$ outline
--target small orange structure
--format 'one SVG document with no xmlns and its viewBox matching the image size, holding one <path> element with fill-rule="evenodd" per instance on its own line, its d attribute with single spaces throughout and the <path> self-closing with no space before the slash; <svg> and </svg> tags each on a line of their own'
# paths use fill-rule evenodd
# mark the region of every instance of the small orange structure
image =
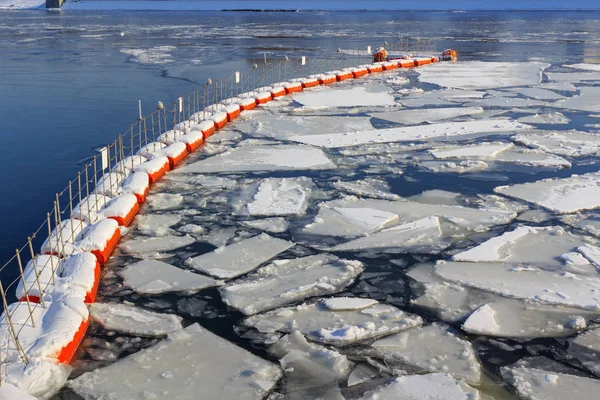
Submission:
<svg viewBox="0 0 600 400">
<path fill-rule="evenodd" d="M 386 50 L 382 47 L 380 47 L 373 55 L 373 62 L 381 62 L 386 60 L 388 55 Z"/>
<path fill-rule="evenodd" d="M 456 51 L 451 49 L 446 49 L 442 54 L 442 60 L 445 61 L 456 61 L 457 59 L 457 53 Z"/>
</svg>

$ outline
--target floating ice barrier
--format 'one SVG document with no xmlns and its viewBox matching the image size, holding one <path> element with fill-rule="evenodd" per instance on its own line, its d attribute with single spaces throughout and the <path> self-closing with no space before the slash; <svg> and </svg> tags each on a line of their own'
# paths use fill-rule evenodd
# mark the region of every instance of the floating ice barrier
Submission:
<svg viewBox="0 0 600 400">
<path fill-rule="evenodd" d="M 263 333 L 278 332 L 290 333 L 296 329 L 312 341 L 340 346 L 344 346 L 369 339 L 385 336 L 422 325 L 423 321 L 419 316 L 402 311 L 395 307 L 377 302 L 371 299 L 358 299 L 341 297 L 330 299 L 323 299 L 315 303 L 307 303 L 294 307 L 278 309 L 261 314 L 255 315 L 244 320 L 241 324 L 254 328 Z"/>
<path fill-rule="evenodd" d="M 351 284 L 364 268 L 362 262 L 341 259 L 328 255 L 316 255 L 288 260 L 276 260 L 272 263 L 259 269 L 247 278 L 232 282 L 220 289 L 222 299 L 227 305 L 240 311 L 246 315 L 250 315 L 281 306 L 310 297 L 321 296 L 338 292 Z"/>
<path fill-rule="evenodd" d="M 325 134 L 305 136 L 293 136 L 288 139 L 297 142 L 328 148 L 335 148 L 360 145 L 371 143 L 382 143 L 406 141 L 417 141 L 440 137 L 446 138 L 479 134 L 494 135 L 530 128 L 530 126 L 522 124 L 510 120 L 492 119 L 473 121 L 442 123 L 427 125 L 412 126 L 397 128 L 382 129 L 338 134 Z"/>
<path fill-rule="evenodd" d="M 138 293 L 151 295 L 164 293 L 175 292 L 193 293 L 206 288 L 220 286 L 220 282 L 208 277 L 184 270 L 163 262 L 154 260 L 143 260 L 130 265 L 119 271 L 119 275 L 123 277 L 124 281 L 124 285 L 129 287 Z"/>
<path fill-rule="evenodd" d="M 600 136 L 595 134 L 571 130 L 569 131 L 546 131 L 526 133 L 520 133 L 510 138 L 515 142 L 529 147 L 542 150 L 548 153 L 571 157 L 588 156 L 600 154 Z"/>
<path fill-rule="evenodd" d="M 148 311 L 134 306 L 123 304 L 93 303 L 90 307 L 90 314 L 93 320 L 100 324 L 105 330 L 114 331 L 136 336 L 155 337 L 166 336 L 167 334 L 181 329 L 181 317 L 171 314 L 165 314 Z"/>
<path fill-rule="evenodd" d="M 254 171 L 303 170 L 319 170 L 336 168 L 335 166 L 322 150 L 305 146 L 293 145 L 269 145 L 267 146 L 249 146 L 237 147 L 224 153 L 202 160 L 187 165 L 174 171 L 173 173 L 204 173 Z"/>
<path fill-rule="evenodd" d="M 594 209 L 600 207 L 600 176 L 596 173 L 581 175 L 574 175 L 568 178 L 558 179 L 546 179 L 534 182 L 514 185 L 510 186 L 499 186 L 494 189 L 495 192 L 509 197 L 516 198 L 545 208 L 555 213 L 564 214 L 583 210 Z"/>
<path fill-rule="evenodd" d="M 144 162 L 133 167 L 133 172 L 144 172 L 148 174 L 151 183 L 155 182 L 159 179 L 170 169 L 170 165 L 169 160 L 166 156 L 157 156 L 152 159 L 148 161 Z"/>
<path fill-rule="evenodd" d="M 450 374 L 436 373 L 433 374 L 402 376 L 394 379 L 386 385 L 380 388 L 365 393 L 359 400 L 397 400 L 399 393 L 402 393 L 402 400 L 467 400 L 479 398 L 479 392 L 459 380 L 454 379 Z"/>
<path fill-rule="evenodd" d="M 467 116 L 483 113 L 483 108 L 479 107 L 449 107 L 445 108 L 434 108 L 414 110 L 405 110 L 377 113 L 371 113 L 372 117 L 395 123 L 399 123 L 405 125 L 416 125 L 425 122 L 434 122 L 458 117 Z"/>
<path fill-rule="evenodd" d="M 480 89 L 519 86 L 527 86 L 541 83 L 542 72 L 551 65 L 549 64 L 534 62 L 485 62 L 472 61 L 453 64 L 449 63 L 440 63 L 425 69 L 419 70 L 419 80 L 423 82 L 432 83 L 444 87 L 464 89 Z"/>
<path fill-rule="evenodd" d="M 365 86 L 361 86 L 348 89 L 332 89 L 324 91 L 302 93 L 294 96 L 293 100 L 298 103 L 307 108 L 315 109 L 339 107 L 359 107 L 372 106 L 387 107 L 396 105 L 394 98 L 389 92 L 389 88 L 383 85 L 378 85 L 372 84 Z M 351 76 L 351 72 L 347 71 Z"/>
<path fill-rule="evenodd" d="M 248 239 L 226 246 L 218 248 L 212 252 L 188 259 L 186 263 L 193 268 L 200 271 L 221 279 L 228 279 L 237 277 L 253 270 L 270 259 L 294 246 L 295 243 L 275 238 L 263 233 Z"/>
<path fill-rule="evenodd" d="M 130 399 L 168 396 L 180 400 L 196 400 L 200 394 L 205 399 L 240 400 L 261 400 L 274 386 L 283 374 L 279 367 L 250 353 L 194 324 L 182 330 L 170 334 L 169 338 L 151 347 L 122 359 L 107 367 L 87 373 L 69 382 L 68 386 L 77 394 L 87 399 L 117 398 Z"/>
</svg>

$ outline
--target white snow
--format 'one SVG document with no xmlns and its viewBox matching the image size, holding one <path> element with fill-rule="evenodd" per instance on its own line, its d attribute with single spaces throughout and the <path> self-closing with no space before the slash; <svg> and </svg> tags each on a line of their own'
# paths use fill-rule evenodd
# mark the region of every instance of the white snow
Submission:
<svg viewBox="0 0 600 400">
<path fill-rule="evenodd" d="M 333 311 L 326 307 L 323 300 L 316 303 L 307 303 L 294 307 L 278 309 L 250 317 L 243 321 L 243 325 L 254 327 L 264 333 L 275 332 L 291 332 L 295 330 L 302 332 L 309 340 L 328 344 L 345 346 L 357 342 L 388 335 L 407 329 L 422 325 L 423 321 L 419 316 L 408 313 L 389 305 L 378 303 L 359 310 L 343 310 Z"/>
<path fill-rule="evenodd" d="M 182 318 L 172 314 L 163 314 L 149 311 L 130 305 L 122 304 L 94 303 L 90 305 L 90 314 L 93 320 L 97 322 L 107 331 L 114 331 L 131 335 L 149 337 L 159 337 L 178 330 L 182 328 L 181 324 Z"/>
<path fill-rule="evenodd" d="M 47 400 L 51 398 L 63 387 L 67 380 L 72 369 L 69 365 L 57 363 L 56 361 L 42 358 L 30 358 L 28 365 L 21 362 L 2 363 L 3 375 L 3 386 L 7 385 L 11 385 L 30 395 L 39 400 Z M 2 400 L 30 400 L 32 397 L 7 397 Z M 8 392 L 12 395 L 15 394 Z"/>
<path fill-rule="evenodd" d="M 151 236 L 163 236 L 167 235 L 172 231 L 169 228 L 179 223 L 182 219 L 181 215 L 175 214 L 149 214 L 147 215 L 139 215 L 136 219 L 136 224 L 137 228 L 141 234 Z"/>
<path fill-rule="evenodd" d="M 365 232 L 371 233 L 381 229 L 395 221 L 398 220 L 398 215 L 393 213 L 388 212 L 375 209 L 367 208 L 334 207 L 333 210 L 334 210 L 343 216 L 352 224 L 363 228 Z"/>
<path fill-rule="evenodd" d="M 554 107 L 572 110 L 595 112 L 600 112 L 600 87 L 581 87 L 579 90 L 579 94 L 565 99 L 556 101 L 553 105 Z M 600 80 L 600 74 L 596 77 Z"/>
<path fill-rule="evenodd" d="M 180 207 L 184 200 L 183 195 L 176 193 L 175 194 L 169 193 L 155 193 L 148 196 L 147 200 L 147 204 L 155 211 L 162 210 L 175 209 Z"/>
<path fill-rule="evenodd" d="M 533 85 L 541 83 L 541 76 L 543 71 L 551 65 L 535 62 L 491 62 L 469 61 L 470 62 L 448 63 L 438 63 L 419 70 L 419 80 L 422 82 L 432 83 L 444 87 L 464 89 L 481 89 Z"/>
<path fill-rule="evenodd" d="M 572 157 L 595 155 L 600 153 L 600 135 L 589 133 L 570 130 L 571 131 L 546 131 L 527 133 L 519 133 L 511 138 L 514 142 L 533 148 L 539 149 L 549 153 L 565 156 Z"/>
<path fill-rule="evenodd" d="M 291 215 L 298 216 L 304 214 L 308 205 L 308 197 L 314 186 L 310 178 L 301 177 L 299 178 L 268 178 L 262 181 L 258 187 L 253 199 L 245 206 L 249 215 L 260 216 L 284 216 Z"/>
<path fill-rule="evenodd" d="M 332 184 L 338 190 L 353 194 L 358 196 L 391 200 L 399 200 L 401 197 L 390 192 L 390 185 L 384 180 L 373 178 L 366 178 L 366 179 L 354 181 L 337 181 Z"/>
<path fill-rule="evenodd" d="M 193 268 L 221 279 L 228 279 L 237 277 L 253 270 L 270 259 L 296 245 L 285 240 L 274 238 L 264 233 L 227 246 L 217 248 L 212 252 L 201 255 L 187 260 L 186 263 Z"/>
<path fill-rule="evenodd" d="M 192 293 L 205 288 L 219 286 L 221 283 L 210 278 L 184 270 L 163 262 L 154 260 L 142 260 L 126 267 L 119 271 L 124 280 L 124 285 L 129 287 L 138 293 L 151 295 L 172 292 L 181 292 Z"/>
<path fill-rule="evenodd" d="M 448 107 L 446 108 L 433 108 L 413 110 L 404 110 L 380 113 L 372 113 L 372 117 L 395 123 L 399 123 L 405 125 L 416 125 L 425 122 L 432 122 L 472 115 L 483 113 L 483 108 L 479 107 Z"/>
<path fill-rule="evenodd" d="M 470 384 L 479 384 L 481 377 L 481 367 L 476 355 L 476 351 L 469 341 L 461 338 L 448 326 L 437 322 L 426 326 L 413 328 L 379 340 L 371 345 L 376 351 L 378 355 L 385 359 L 387 365 L 391 367 L 395 364 L 406 364 L 418 367 L 429 372 L 445 372 L 451 374 L 456 379 L 463 380 Z"/>
<path fill-rule="evenodd" d="M 122 359 L 109 366 L 84 374 L 69 382 L 68 386 L 76 393 L 85 398 L 154 399 L 168 397 L 180 400 L 196 400 L 200 394 L 202 398 L 228 400 L 261 400 L 277 382 L 282 375 L 281 370 L 271 363 L 194 324 L 170 335 L 167 339 L 154 346 Z"/>
<path fill-rule="evenodd" d="M 500 186 L 495 188 L 494 192 L 510 197 L 516 198 L 545 208 L 553 212 L 561 214 L 568 213 L 600 207 L 600 175 L 595 173 L 580 175 L 574 175 L 568 178 L 556 179 L 547 179 L 529 183 L 519 184 L 508 186 Z"/>
<path fill-rule="evenodd" d="M 0 387 L 0 400 L 35 400 L 37 398 L 22 391 L 17 387 L 7 382 L 3 382 L 3 383 Z"/>
<path fill-rule="evenodd" d="M 500 153 L 513 147 L 513 145 L 509 143 L 497 142 L 492 142 L 490 143 L 483 143 L 465 146 L 455 146 L 453 147 L 429 150 L 429 152 L 434 158 L 439 159 L 455 158 L 459 159 L 470 158 L 478 159 L 485 158 L 491 158 L 496 156 Z"/>
<path fill-rule="evenodd" d="M 564 99 L 565 97 L 552 91 L 545 89 L 537 87 L 531 87 L 529 88 L 519 88 L 509 89 L 513 92 L 519 93 L 527 97 L 539 100 L 555 100 Z"/>
<path fill-rule="evenodd" d="M 377 304 L 376 300 L 365 298 L 339 297 L 335 297 L 333 298 L 326 299 L 322 302 L 328 309 L 333 311 L 350 310 L 360 310 Z"/>
<path fill-rule="evenodd" d="M 167 252 L 190 245 L 196 241 L 193 237 L 187 235 L 183 236 L 179 236 L 165 235 L 165 236 L 146 238 L 140 237 L 136 239 L 131 239 L 122 243 L 120 248 L 124 251 L 132 255 L 140 257 L 149 256 L 154 256 L 163 252 Z"/>
<path fill-rule="evenodd" d="M 262 230 L 267 232 L 276 233 L 282 233 L 288 230 L 289 224 L 285 218 L 281 217 L 276 217 L 274 218 L 269 218 L 257 220 L 247 221 L 242 221 L 241 224 L 248 227 Z"/>
<path fill-rule="evenodd" d="M 427 125 L 412 126 L 335 134 L 325 134 L 305 136 L 294 136 L 289 138 L 290 140 L 311 145 L 328 148 L 335 148 L 361 145 L 371 143 L 382 143 L 421 140 L 443 137 L 445 138 L 485 133 L 489 135 L 500 134 L 530 128 L 529 126 L 509 120 L 499 119 L 490 119 L 474 121 L 442 123 Z"/>
<path fill-rule="evenodd" d="M 305 146 L 293 145 L 270 145 L 268 146 L 242 146 L 215 156 L 188 164 L 173 171 L 172 174 L 187 173 L 243 172 L 258 171 L 301 170 L 319 169 L 318 170 L 335 168 L 335 166 L 322 150 Z"/>
<path fill-rule="evenodd" d="M 314 109 L 338 107 L 356 107 L 379 106 L 392 106 L 396 105 L 394 97 L 388 93 L 389 89 L 386 86 L 378 84 L 372 84 L 368 85 L 349 88 L 331 89 L 327 90 L 306 92 L 295 95 L 292 99 L 296 102 L 307 108 Z"/>
<path fill-rule="evenodd" d="M 572 64 L 562 65 L 562 67 L 570 68 L 579 70 L 596 71 L 600 71 L 600 64 L 580 63 L 578 64 Z"/>
<path fill-rule="evenodd" d="M 388 384 L 379 388 L 365 393 L 359 400 L 398 400 L 400 392 L 403 400 L 470 400 L 479 398 L 478 392 L 460 381 L 455 379 L 450 374 L 436 373 L 431 374 L 403 376 L 395 378 Z"/>
<path fill-rule="evenodd" d="M 261 268 L 247 278 L 236 281 L 228 284 L 220 290 L 223 301 L 229 306 L 235 308 L 246 315 L 250 315 L 281 306 L 310 297 L 321 296 L 338 292 L 354 282 L 355 278 L 362 272 L 364 268 L 361 262 L 341 259 L 328 255 L 316 255 L 288 260 L 277 260 L 270 264 Z"/>
<path fill-rule="evenodd" d="M 529 124 L 554 124 L 552 125 L 568 124 L 571 120 L 559 112 L 552 112 L 554 113 L 542 114 L 537 114 L 518 118 L 517 121 L 522 123 Z"/>
</svg>

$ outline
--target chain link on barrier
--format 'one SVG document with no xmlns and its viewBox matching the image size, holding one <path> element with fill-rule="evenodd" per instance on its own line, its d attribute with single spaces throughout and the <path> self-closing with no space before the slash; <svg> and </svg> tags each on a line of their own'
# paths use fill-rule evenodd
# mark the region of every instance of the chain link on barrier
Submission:
<svg viewBox="0 0 600 400">
<path fill-rule="evenodd" d="M 28 237 L 26 242 L 0 269 L 0 274 L 7 271 L 18 271 L 18 277 L 10 282 L 0 282 L 0 294 L 4 311 L 0 320 L 0 386 L 4 379 L 9 364 L 13 362 L 30 363 L 19 336 L 26 327 L 36 327 L 40 320 L 35 316 L 48 306 L 45 294 L 61 277 L 63 265 L 61 259 L 81 251 L 79 245 L 88 227 L 103 218 L 101 212 L 108 202 L 120 194 L 119 188 L 128 175 L 166 144 L 174 142 L 177 135 L 189 132 L 192 126 L 204 120 L 240 98 L 271 90 L 273 85 L 294 82 L 321 74 L 373 62 L 371 46 L 361 50 L 339 50 L 316 57 L 305 56 L 290 58 L 268 59 L 265 53 L 263 59 L 254 63 L 245 71 L 214 79 L 209 78 L 204 85 L 177 99 L 170 108 L 159 102 L 156 110 L 132 123 L 127 130 L 84 163 L 83 167 L 61 192 L 56 193 L 51 210 L 47 211 L 45 221 Z M 387 44 L 392 56 L 414 53 L 425 53 L 436 48 L 436 43 L 417 38 L 400 38 Z M 14 302 L 9 300 L 9 296 L 18 295 Z"/>
</svg>

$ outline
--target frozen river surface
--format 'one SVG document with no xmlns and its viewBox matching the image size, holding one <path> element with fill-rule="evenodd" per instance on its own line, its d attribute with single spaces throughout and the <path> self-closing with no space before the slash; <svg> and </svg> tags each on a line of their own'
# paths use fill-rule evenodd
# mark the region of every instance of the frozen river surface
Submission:
<svg viewBox="0 0 600 400">
<path fill-rule="evenodd" d="M 597 44 L 599 13 L 424 13 L 174 14 L 46 14 L 2 13 L 1 72 L 12 79 L 1 80 L 3 134 L 8 144 L 1 153 L 19 171 L 5 179 L 14 184 L 26 178 L 31 187 L 21 189 L 22 200 L 7 203 L 2 219 L 37 218 L 36 212 L 77 168 L 78 158 L 111 139 L 135 116 L 138 98 L 150 109 L 157 100 L 168 101 L 214 77 L 269 54 L 313 54 L 323 49 L 360 47 L 399 33 L 438 39 L 438 48 L 458 48 L 461 62 L 386 73 L 286 97 L 245 113 L 154 186 L 146 204 L 103 274 L 99 304 L 91 309 L 94 322 L 73 365 L 72 380 L 59 396 L 66 398 L 197 398 L 200 390 L 207 398 L 290 399 L 396 399 L 399 392 L 411 399 L 565 399 L 587 399 L 600 388 L 600 286 L 599 143 L 597 137 L 600 97 Z M 16 214 L 26 200 L 27 213 Z M 40 118 L 26 118 L 33 108 Z"/>
</svg>

